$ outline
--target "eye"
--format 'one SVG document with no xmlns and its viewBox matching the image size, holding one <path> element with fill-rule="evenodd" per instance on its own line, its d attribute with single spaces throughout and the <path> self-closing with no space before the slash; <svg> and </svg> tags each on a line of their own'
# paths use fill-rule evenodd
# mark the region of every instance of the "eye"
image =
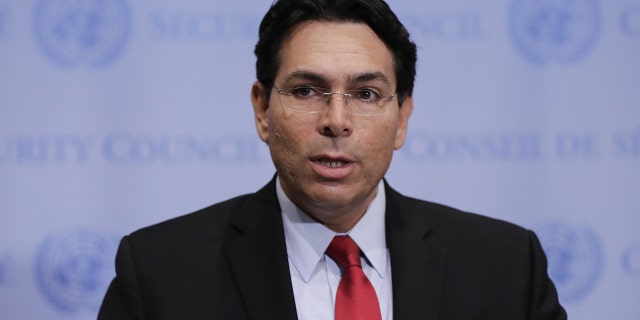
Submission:
<svg viewBox="0 0 640 320">
<path fill-rule="evenodd" d="M 288 91 L 291 95 L 297 98 L 304 98 L 311 97 L 315 96 L 319 94 L 319 89 L 315 87 L 309 86 L 299 86 L 289 89 Z"/>
<path fill-rule="evenodd" d="M 362 90 L 357 90 L 353 91 L 353 93 L 354 97 L 361 101 L 370 103 L 374 103 L 379 101 L 380 99 L 381 101 L 381 97 L 375 90 L 369 89 L 360 89 Z"/>
</svg>

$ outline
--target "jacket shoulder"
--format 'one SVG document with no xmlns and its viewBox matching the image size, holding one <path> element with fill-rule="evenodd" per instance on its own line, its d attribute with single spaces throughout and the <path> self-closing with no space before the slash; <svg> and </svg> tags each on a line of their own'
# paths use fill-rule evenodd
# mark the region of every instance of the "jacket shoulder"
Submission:
<svg viewBox="0 0 640 320">
<path fill-rule="evenodd" d="M 531 231 L 511 222 L 476 213 L 469 212 L 441 204 L 405 196 L 390 188 L 388 199 L 388 209 L 399 211 L 394 214 L 401 215 L 401 223 L 411 228 L 428 228 L 434 239 L 450 244 L 465 244 L 476 245 L 485 242 L 501 242 L 516 241 L 520 243 L 528 243 Z M 394 215 L 391 211 L 389 214 Z"/>
<path fill-rule="evenodd" d="M 196 233 L 205 226 L 217 229 L 222 228 L 228 224 L 234 213 L 248 201 L 251 197 L 250 193 L 214 204 L 196 211 L 147 226 L 133 232 L 129 237 L 134 239 L 156 237 L 166 237 L 183 233 L 190 234 Z"/>
</svg>

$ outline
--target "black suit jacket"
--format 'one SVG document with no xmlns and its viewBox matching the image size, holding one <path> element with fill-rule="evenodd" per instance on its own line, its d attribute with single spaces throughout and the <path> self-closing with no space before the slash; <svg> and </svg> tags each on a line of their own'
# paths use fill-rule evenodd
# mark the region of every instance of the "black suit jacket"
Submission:
<svg viewBox="0 0 640 320">
<path fill-rule="evenodd" d="M 97 319 L 278 319 L 297 319 L 280 210 L 273 181 L 256 193 L 238 197 L 181 217 L 139 230 L 122 239 L 116 258 L 116 276 L 106 294 Z M 566 319 L 566 314 L 559 304 L 555 288 L 547 275 L 545 256 L 534 233 L 511 224 L 481 216 L 462 212 L 448 207 L 402 196 L 385 184 L 387 243 L 390 251 L 393 289 L 393 313 L 396 320 L 423 319 L 435 320 L 472 319 L 501 320 L 537 320 Z"/>
</svg>

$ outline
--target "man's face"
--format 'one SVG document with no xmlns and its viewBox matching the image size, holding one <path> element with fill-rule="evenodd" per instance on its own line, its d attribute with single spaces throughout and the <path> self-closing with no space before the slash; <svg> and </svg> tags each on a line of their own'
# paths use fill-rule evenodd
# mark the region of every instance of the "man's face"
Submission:
<svg viewBox="0 0 640 320">
<path fill-rule="evenodd" d="M 268 144 L 283 190 L 292 201 L 311 216 L 330 226 L 335 224 L 350 227 L 360 218 L 375 195 L 377 185 L 387 171 L 394 151 L 404 144 L 408 119 L 412 109 L 412 98 L 407 98 L 399 108 L 397 98 L 384 104 L 382 113 L 374 116 L 363 116 L 349 113 L 343 95 L 332 95 L 320 113 L 304 113 L 290 109 L 283 104 L 283 97 L 273 89 L 267 102 L 263 86 L 258 82 L 253 86 L 252 97 L 259 136 Z M 285 89 L 304 85 L 326 88 L 333 92 L 363 89 L 374 89 L 386 98 L 395 93 L 396 85 L 392 54 L 378 37 L 366 24 L 350 23 L 318 22 L 314 21 L 298 25 L 285 40 L 280 52 L 280 65 L 274 80 L 275 87 Z"/>
</svg>

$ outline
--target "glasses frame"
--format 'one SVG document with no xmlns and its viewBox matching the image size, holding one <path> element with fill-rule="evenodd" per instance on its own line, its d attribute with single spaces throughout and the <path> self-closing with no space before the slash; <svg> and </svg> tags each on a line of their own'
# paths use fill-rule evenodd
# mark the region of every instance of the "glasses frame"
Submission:
<svg viewBox="0 0 640 320">
<path fill-rule="evenodd" d="M 306 87 L 316 89 L 325 97 L 324 104 L 326 105 L 331 97 L 331 96 L 336 95 L 342 95 L 345 101 L 346 109 L 348 113 L 360 116 L 364 116 L 368 117 L 377 116 L 383 112 L 378 113 L 368 114 L 354 112 L 348 107 L 349 103 L 353 96 L 353 93 L 361 92 L 367 90 L 347 90 L 343 92 L 341 91 L 332 91 L 328 89 L 322 87 L 308 86 L 304 86 Z M 381 107 L 387 103 L 394 100 L 396 96 L 396 92 L 387 98 L 381 98 L 379 102 Z M 293 93 L 288 92 L 278 87 L 274 86 L 275 91 L 282 96 L 288 96 L 292 97 Z M 309 111 L 295 109 L 289 106 L 285 106 L 294 111 L 304 113 L 314 114 L 323 112 L 325 110 Z M 297 88 L 295 87 L 287 89 L 287 91 Z"/>
</svg>

